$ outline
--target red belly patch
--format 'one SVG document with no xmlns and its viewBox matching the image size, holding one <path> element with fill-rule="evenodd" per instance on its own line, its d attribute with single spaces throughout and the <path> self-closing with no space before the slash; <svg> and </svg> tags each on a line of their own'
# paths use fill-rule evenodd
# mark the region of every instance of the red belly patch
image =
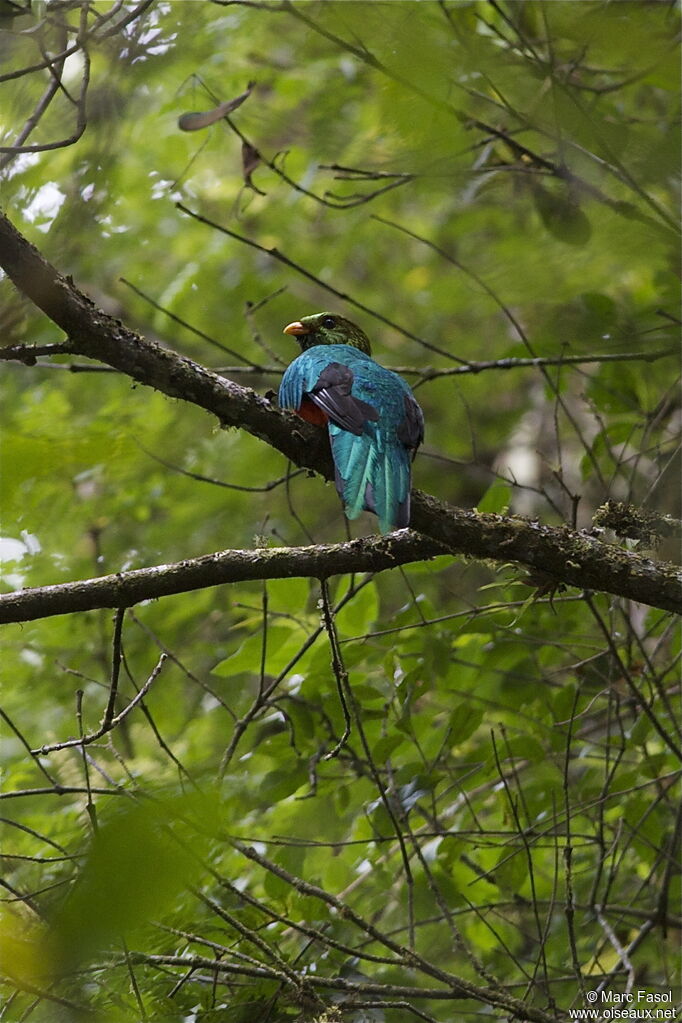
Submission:
<svg viewBox="0 0 682 1023">
<path fill-rule="evenodd" d="M 303 419 L 317 426 L 325 426 L 329 423 L 327 414 L 308 398 L 304 397 L 300 407 L 296 413 Z"/>
</svg>

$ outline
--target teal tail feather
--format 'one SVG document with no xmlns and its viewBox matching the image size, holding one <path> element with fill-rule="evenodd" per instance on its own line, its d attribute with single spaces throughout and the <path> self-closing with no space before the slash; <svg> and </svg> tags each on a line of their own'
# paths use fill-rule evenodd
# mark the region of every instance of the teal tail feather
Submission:
<svg viewBox="0 0 682 1023">
<path fill-rule="evenodd" d="M 381 532 L 386 533 L 408 525 L 410 514 L 410 489 L 411 479 L 410 454 L 404 446 L 387 438 L 384 432 L 372 426 L 359 436 L 340 429 L 330 424 L 329 429 L 335 468 L 337 490 L 345 505 L 345 513 L 349 519 L 354 519 L 364 510 L 372 511 L 377 515 Z"/>
</svg>

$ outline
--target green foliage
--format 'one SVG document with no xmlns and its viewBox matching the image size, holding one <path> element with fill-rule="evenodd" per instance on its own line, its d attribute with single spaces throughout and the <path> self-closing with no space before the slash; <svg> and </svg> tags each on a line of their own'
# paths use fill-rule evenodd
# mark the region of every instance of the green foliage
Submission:
<svg viewBox="0 0 682 1023">
<path fill-rule="evenodd" d="M 5 626 L 2 679 L 3 1020 L 344 1021 L 468 1020 L 485 1012 L 520 1018 L 511 996 L 551 1021 L 581 1004 L 580 987 L 671 989 L 680 980 L 671 945 L 679 928 L 679 630 L 663 611 L 552 587 L 518 568 L 443 557 L 379 575 L 329 580 L 342 671 L 335 667 L 317 582 L 292 578 L 202 590 L 145 603 L 125 613 L 116 715 L 150 687 L 114 728 L 97 737 L 115 673 L 109 610 Z M 0 128 L 3 146 L 13 145 L 52 80 L 46 69 L 2 79 L 62 50 L 85 18 L 91 67 L 86 132 L 71 145 L 3 158 L 0 201 L 16 225 L 105 309 L 183 354 L 265 394 L 295 353 L 281 327 L 296 317 L 331 307 L 362 322 L 380 362 L 399 368 L 417 389 L 427 420 L 427 444 L 415 463 L 416 486 L 458 505 L 584 527 L 608 497 L 679 516 L 679 385 L 676 346 L 677 12 L 668 3 L 306 2 L 226 5 L 173 0 L 140 7 L 127 25 L 117 4 L 33 4 L 25 15 L 0 11 Z M 221 430 L 198 409 L 59 355 L 3 371 L 2 577 L 4 591 L 176 561 L 217 550 L 342 541 L 347 529 L 333 486 L 289 470 L 279 454 L 245 432 Z M 61 342 L 59 331 L 0 280 L 2 344 Z M 73 57 L 57 95 L 26 140 L 44 146 L 73 133 L 83 64 Z M 253 78 L 257 87 L 237 111 L 201 133 L 179 131 L 177 117 L 239 96 Z M 479 987 L 478 998 L 439 999 L 449 973 Z M 249 186 L 243 175 L 240 132 L 262 155 Z M 178 202 L 240 236 L 223 234 L 180 211 Z M 650 556 L 676 557 L 668 541 Z"/>
<path fill-rule="evenodd" d="M 207 801 L 187 834 L 187 816 L 192 807 L 186 798 L 184 807 L 177 801 L 162 798 L 152 803 L 128 805 L 108 817 L 102 827 L 95 831 L 85 861 L 71 890 L 53 914 L 51 931 L 57 970 L 65 970 L 101 952 L 106 946 L 134 939 L 136 930 L 158 915 L 163 917 L 174 910 L 177 898 L 196 877 L 201 846 L 197 833 L 204 830 L 205 810 L 212 810 Z M 177 832 L 177 823 L 184 824 L 185 843 Z M 182 846 L 191 841 L 191 850 Z"/>
</svg>

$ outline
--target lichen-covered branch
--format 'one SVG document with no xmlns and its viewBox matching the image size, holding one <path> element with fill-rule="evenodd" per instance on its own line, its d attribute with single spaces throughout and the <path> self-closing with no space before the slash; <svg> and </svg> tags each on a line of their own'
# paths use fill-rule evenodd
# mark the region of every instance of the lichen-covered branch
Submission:
<svg viewBox="0 0 682 1023">
<path fill-rule="evenodd" d="M 343 572 L 377 570 L 402 562 L 397 552 L 405 551 L 402 563 L 432 556 L 444 550 L 502 562 L 516 561 L 553 582 L 609 593 L 677 613 L 682 612 L 682 572 L 675 566 L 658 562 L 564 527 L 550 527 L 513 517 L 485 515 L 453 508 L 429 495 L 414 492 L 412 526 L 421 536 L 409 533 L 339 545 L 271 551 L 230 552 L 230 556 L 212 555 L 208 559 L 215 570 L 211 576 L 207 563 L 185 562 L 177 566 L 145 570 L 156 574 L 165 586 L 173 575 L 175 588 L 135 595 L 143 590 L 119 591 L 111 604 L 79 604 L 72 589 L 73 606 L 43 613 L 52 614 L 94 606 L 125 606 L 145 598 L 239 579 L 302 575 L 324 577 Z M 123 371 L 135 380 L 170 396 L 192 402 L 217 417 L 223 425 L 241 427 L 274 447 L 294 463 L 331 478 L 332 468 L 326 433 L 273 406 L 266 398 L 146 339 L 98 309 L 72 282 L 61 274 L 0 213 L 0 264 L 14 284 L 67 334 L 70 351 Z M 112 578 L 129 587 L 141 585 L 134 572 Z M 46 608 L 57 587 L 28 592 L 42 593 Z M 4 596 L 5 608 L 22 594 Z M 84 582 L 71 587 L 94 585 Z"/>
</svg>

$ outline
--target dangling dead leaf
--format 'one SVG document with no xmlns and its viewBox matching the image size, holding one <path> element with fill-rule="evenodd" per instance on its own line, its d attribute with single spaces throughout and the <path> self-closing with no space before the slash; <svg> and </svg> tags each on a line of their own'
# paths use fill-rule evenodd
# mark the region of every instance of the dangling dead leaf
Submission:
<svg viewBox="0 0 682 1023">
<path fill-rule="evenodd" d="M 551 609 L 556 614 L 553 601 L 555 594 L 565 592 L 566 588 L 565 584 L 558 581 L 553 577 L 539 569 L 530 569 L 524 577 L 519 578 L 519 581 L 525 585 L 535 587 L 536 590 L 532 598 L 533 602 L 543 597 L 548 597 Z"/>
<path fill-rule="evenodd" d="M 249 96 L 255 86 L 255 81 L 251 81 L 244 92 L 238 96 L 222 103 L 211 110 L 203 112 L 191 112 L 181 115 L 178 120 L 178 127 L 184 131 L 194 131 L 202 129 L 213 124 L 239 107 Z"/>
<path fill-rule="evenodd" d="M 252 180 L 252 174 L 261 162 L 260 154 L 256 148 L 246 141 L 242 142 L 242 164 L 244 181 L 246 186 L 250 188 L 259 195 L 267 194 L 255 186 Z"/>
</svg>

